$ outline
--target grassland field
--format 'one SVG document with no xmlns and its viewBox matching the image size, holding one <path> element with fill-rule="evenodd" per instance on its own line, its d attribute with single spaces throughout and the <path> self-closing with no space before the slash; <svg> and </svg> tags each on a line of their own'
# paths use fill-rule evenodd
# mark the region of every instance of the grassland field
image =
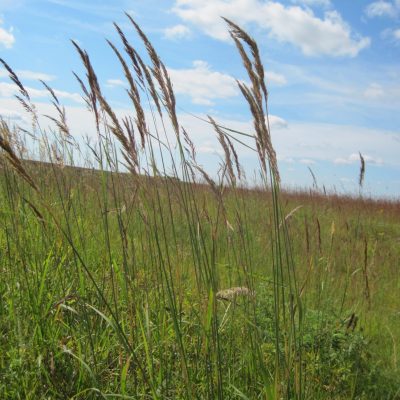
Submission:
<svg viewBox="0 0 400 400">
<path fill-rule="evenodd" d="M 102 94 L 87 53 L 75 44 L 87 72 L 87 82 L 79 81 L 98 124 L 99 146 L 91 149 L 97 162 L 87 168 L 74 167 L 69 156 L 74 143 L 57 98 L 52 94 L 59 116 L 55 129 L 49 132 L 35 126 L 47 152 L 47 161 L 29 161 L 23 155 L 22 131 L 1 120 L 0 130 L 0 399 L 388 399 L 400 399 L 400 201 L 326 193 L 316 189 L 292 192 L 281 189 L 275 154 L 270 141 L 266 110 L 267 96 L 256 45 L 239 27 L 227 21 L 249 75 L 250 85 L 240 87 L 255 119 L 255 155 L 260 161 L 261 187 L 250 187 L 241 179 L 231 134 L 211 119 L 226 157 L 218 177 L 208 175 L 196 161 L 194 145 L 176 121 L 175 100 L 166 71 L 141 29 L 134 24 L 148 51 L 153 70 L 145 68 L 120 31 L 127 58 L 138 61 L 135 81 L 120 52 L 114 50 L 125 72 L 137 117 L 134 130 L 131 121 L 120 122 Z M 148 106 L 171 122 L 180 152 L 177 160 L 163 138 L 150 133 L 150 123 L 145 122 L 139 94 L 143 91 L 153 98 Z M 38 126 L 38 119 L 21 83 L 10 68 L 10 76 L 21 85 L 21 100 Z M 119 171 L 120 160 L 128 166 L 129 173 Z M 243 41 L 252 49 L 248 54 L 240 45 Z"/>
</svg>

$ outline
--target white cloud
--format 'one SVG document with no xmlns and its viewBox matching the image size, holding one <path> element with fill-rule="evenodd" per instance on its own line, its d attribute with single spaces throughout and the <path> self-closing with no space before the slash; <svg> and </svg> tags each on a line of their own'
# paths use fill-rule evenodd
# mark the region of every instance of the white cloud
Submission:
<svg viewBox="0 0 400 400">
<path fill-rule="evenodd" d="M 0 118 L 5 119 L 6 121 L 10 120 L 11 121 L 17 122 L 18 121 L 22 121 L 26 120 L 24 116 L 19 112 L 5 108 L 0 108 Z"/>
<path fill-rule="evenodd" d="M 222 155 L 223 153 L 222 149 L 213 142 L 209 140 L 207 140 L 200 144 L 201 145 L 197 148 L 197 152 L 203 154 L 209 154 L 218 155 Z"/>
<path fill-rule="evenodd" d="M 337 164 L 349 165 L 348 164 L 360 163 L 360 157 L 359 153 L 353 153 L 346 157 L 340 157 L 335 159 L 333 163 Z M 382 159 L 383 158 L 378 157 L 376 158 L 366 154 L 365 156 L 363 153 L 363 157 L 366 163 L 376 165 L 383 165 L 384 163 Z"/>
<path fill-rule="evenodd" d="M 267 84 L 275 84 L 281 86 L 285 85 L 287 84 L 287 80 L 285 76 L 281 74 L 271 71 L 265 73 Z"/>
<path fill-rule="evenodd" d="M 222 0 L 176 0 L 173 10 L 182 20 L 189 22 L 203 29 L 206 34 L 220 40 L 230 40 L 226 25 L 220 16 L 224 16 L 242 25 L 255 24 L 268 32 L 270 36 L 281 42 L 286 42 L 299 47 L 304 54 L 310 56 L 316 55 L 345 56 L 354 57 L 363 49 L 370 45 L 370 39 L 366 37 L 361 37 L 353 33 L 350 27 L 342 18 L 338 12 L 334 11 L 325 12 L 323 19 L 316 17 L 311 9 L 298 6 L 286 6 L 276 1 L 246 0 L 233 0 L 229 2 Z"/>
<path fill-rule="evenodd" d="M 400 13 L 400 1 L 396 0 L 392 2 L 384 0 L 380 0 L 373 2 L 366 7 L 365 11 L 366 15 L 370 18 L 379 17 L 387 17 L 396 18 Z"/>
<path fill-rule="evenodd" d="M 84 102 L 81 95 L 77 93 L 73 93 L 64 91 L 56 90 L 58 89 L 53 89 L 57 97 L 61 99 L 66 99 L 74 102 L 77 103 L 83 104 Z M 48 94 L 46 91 L 46 95 L 48 96 Z"/>
<path fill-rule="evenodd" d="M 107 86 L 111 88 L 118 87 L 122 87 L 126 86 L 126 83 L 123 81 L 119 79 L 108 79 L 106 82 L 106 86 Z"/>
<path fill-rule="evenodd" d="M 362 153 L 366 161 L 371 164 L 400 167 L 400 161 L 398 154 L 400 139 L 400 131 L 393 132 L 348 125 L 327 124 L 306 122 L 302 123 L 289 121 L 284 129 L 271 129 L 272 142 L 276 151 L 279 160 L 310 160 L 316 163 L 323 162 L 334 162 L 338 159 L 348 159 L 351 154 L 350 162 L 356 162 L 359 158 L 358 152 Z M 187 115 L 181 115 L 180 122 L 195 139 L 195 143 L 203 143 L 213 135 L 212 128 L 207 124 Z M 246 133 L 253 133 L 252 121 L 240 121 L 217 118 L 218 124 Z M 237 149 L 240 156 L 245 158 L 250 164 L 254 157 L 254 153 L 250 150 L 239 145 Z M 217 138 L 212 144 L 208 143 L 208 147 L 218 148 Z M 282 117 L 274 116 L 270 120 L 277 120 Z M 247 144 L 254 146 L 253 142 L 245 140 Z"/>
<path fill-rule="evenodd" d="M 364 92 L 364 96 L 369 99 L 375 99 L 384 97 L 385 93 L 383 87 L 379 84 L 375 83 L 371 83 L 368 87 Z"/>
<path fill-rule="evenodd" d="M 290 157 L 285 157 L 278 155 L 277 154 L 277 159 L 280 163 L 281 162 L 289 164 L 294 164 L 295 162 L 294 158 Z"/>
<path fill-rule="evenodd" d="M 299 163 L 307 165 L 314 165 L 316 162 L 314 160 L 310 159 L 301 159 L 300 158 Z"/>
<path fill-rule="evenodd" d="M 339 163 L 345 159 L 347 164 L 359 159 L 358 151 L 362 153 L 366 161 L 371 164 L 379 165 L 383 164 L 400 166 L 400 161 L 398 157 L 398 152 L 400 136 L 400 132 L 388 132 L 355 126 L 337 125 L 333 124 L 301 123 L 290 122 L 287 128 L 276 133 L 272 132 L 272 140 L 276 150 L 277 154 L 284 158 L 307 159 L 315 161 L 329 161 Z M 351 155 L 351 157 L 342 155 Z"/>
<path fill-rule="evenodd" d="M 17 86 L 14 84 L 9 83 L 5 82 L 0 82 L 0 98 L 3 97 L 12 97 L 17 94 L 18 94 L 19 90 Z"/>
<path fill-rule="evenodd" d="M 331 1 L 329 0 L 292 0 L 292 3 L 305 5 L 308 6 L 312 7 L 313 6 L 317 6 L 326 7 L 326 8 L 331 6 Z"/>
<path fill-rule="evenodd" d="M 288 122 L 284 119 L 278 116 L 273 115 L 269 115 L 269 120 L 270 126 L 272 129 L 283 129 L 288 127 Z"/>
<path fill-rule="evenodd" d="M 0 18 L 0 45 L 2 45 L 6 48 L 9 49 L 13 46 L 15 42 L 15 38 L 12 32 L 13 32 L 13 29 L 11 28 L 8 30 L 5 29 L 1 27 L 2 24 L 3 26 L 3 20 Z"/>
<path fill-rule="evenodd" d="M 25 3 L 26 0 L 1 0 L 0 3 L 0 13 L 1 13 L 7 10 L 12 10 L 14 11 Z"/>
<path fill-rule="evenodd" d="M 18 77 L 22 79 L 31 80 L 41 80 L 46 82 L 48 81 L 52 81 L 56 78 L 54 75 L 50 75 L 45 73 L 29 71 L 30 70 L 19 70 L 17 71 L 16 72 Z"/>
<path fill-rule="evenodd" d="M 281 41 L 294 44 L 301 48 L 305 55 L 349 56 L 354 57 L 364 48 L 370 45 L 370 38 L 352 38 L 350 27 L 344 22 L 339 13 L 335 11 L 326 12 L 323 20 L 315 17 L 311 11 L 304 10 L 298 7 L 285 8 L 279 4 L 274 7 L 269 24 L 270 26 L 271 34 Z"/>
<path fill-rule="evenodd" d="M 189 95 L 195 104 L 212 105 L 214 100 L 219 99 L 223 99 L 236 96 L 238 94 L 237 85 L 235 79 L 229 75 L 216 71 L 212 71 L 210 67 L 206 62 L 197 60 L 193 64 L 193 68 L 189 69 L 168 69 L 176 93 Z"/>
<path fill-rule="evenodd" d="M 164 37 L 171 40 L 178 39 L 186 38 L 190 36 L 191 35 L 191 31 L 190 30 L 187 26 L 180 24 L 164 29 Z"/>
<path fill-rule="evenodd" d="M 400 29 L 392 29 L 388 28 L 383 31 L 381 35 L 383 39 L 388 39 L 392 41 L 397 44 L 398 43 L 400 43 Z"/>
<path fill-rule="evenodd" d="M 299 168 L 288 168 L 287 166 L 296 162 L 308 160 L 320 165 L 324 162 L 353 165 L 352 170 L 356 176 L 358 168 L 360 150 L 369 165 L 384 166 L 383 175 L 387 169 L 398 175 L 400 169 L 400 161 L 398 155 L 400 139 L 400 131 L 394 132 L 388 132 L 360 127 L 329 124 L 301 123 L 290 122 L 287 128 L 277 131 L 272 130 L 272 140 L 279 162 L 287 165 L 281 171 L 285 185 L 293 182 L 297 187 L 308 183 L 309 177 L 305 180 L 298 174 Z M 210 175 L 214 177 L 220 160 L 221 150 L 215 133 L 210 125 L 187 114 L 180 114 L 178 117 L 181 125 L 186 129 L 193 141 L 198 152 L 199 161 Z M 82 106 L 66 106 L 67 119 L 71 130 L 78 141 L 82 142 L 82 137 L 87 134 L 95 140 L 96 132 L 92 115 Z M 240 160 L 251 183 L 252 174 L 257 167 L 257 158 L 252 150 L 237 144 L 237 150 Z M 218 118 L 217 122 L 224 126 L 230 127 L 239 131 L 249 133 L 253 132 L 251 121 L 240 121 Z M 8 98 L 0 98 L 0 110 L 22 110 L 16 99 Z M 54 108 L 48 103 L 36 103 L 37 108 L 40 114 L 55 115 Z M 322 177 L 321 183 L 328 185 L 334 184 L 339 178 L 335 174 L 336 169 L 330 168 L 331 174 Z M 131 115 L 132 111 L 128 107 L 124 109 L 115 109 L 117 116 Z M 167 122 L 166 128 L 170 143 L 174 146 L 174 136 L 173 131 Z M 50 122 L 44 118 L 40 118 L 42 126 L 46 127 Z M 237 136 L 248 144 L 254 146 L 253 141 Z M 398 181 L 393 192 L 398 196 Z M 371 186 L 372 193 L 377 193 L 377 187 Z M 27 122 L 26 127 L 30 128 Z M 321 172 L 316 169 L 316 173 Z"/>
<path fill-rule="evenodd" d="M 19 93 L 19 89 L 15 84 L 4 82 L 0 82 L 0 98 L 3 97 L 8 98 L 13 96 Z M 81 95 L 76 93 L 72 93 L 55 89 L 53 89 L 56 96 L 60 99 L 65 99 L 73 101 L 73 102 L 83 104 L 84 102 Z M 25 86 L 25 88 L 33 99 L 49 97 L 49 92 L 44 89 L 37 89 Z"/>
<path fill-rule="evenodd" d="M 328 116 L 335 112 L 345 111 L 346 119 L 350 122 L 355 119 L 352 115 L 356 107 L 359 116 L 372 107 L 377 107 L 375 113 L 394 111 L 400 107 L 400 73 L 395 65 L 376 65 L 372 68 L 362 69 L 343 67 L 338 65 L 326 66 L 321 69 L 314 68 L 310 71 L 303 67 L 287 64 L 279 64 L 278 66 L 274 65 L 275 69 L 283 73 L 293 87 L 300 85 L 307 85 L 307 89 L 303 91 L 300 107 L 305 109 L 306 105 L 309 114 L 315 114 L 316 110 Z M 299 107 L 299 98 L 282 92 L 273 98 L 273 104 L 281 106 L 290 107 L 294 109 Z M 351 107 L 353 112 L 349 112 Z"/>
<path fill-rule="evenodd" d="M 31 71 L 29 70 L 16 70 L 15 72 L 18 77 L 22 80 L 41 80 L 46 82 L 54 80 L 56 78 L 55 76 L 44 73 Z M 3 68 L 4 69 L 0 69 L 0 77 L 6 77 L 9 75 L 7 71 Z"/>
</svg>

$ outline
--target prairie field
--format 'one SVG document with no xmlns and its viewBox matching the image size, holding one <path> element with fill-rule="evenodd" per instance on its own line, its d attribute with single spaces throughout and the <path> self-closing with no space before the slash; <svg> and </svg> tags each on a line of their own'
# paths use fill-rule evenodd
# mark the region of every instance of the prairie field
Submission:
<svg viewBox="0 0 400 400">
<path fill-rule="evenodd" d="M 145 46 L 151 69 L 147 66 L 117 25 L 122 45 L 110 44 L 125 74 L 134 115 L 121 120 L 104 97 L 88 54 L 74 43 L 87 75 L 78 79 L 99 135 L 96 145 L 76 143 L 56 94 L 48 87 L 57 115 L 53 128 L 43 128 L 28 94 L 11 67 L 4 62 L 12 80 L 20 87 L 19 101 L 32 117 L 32 132 L 1 120 L 0 213 L 0 399 L 400 399 L 400 202 L 395 199 L 373 199 L 362 196 L 363 164 L 360 173 L 360 195 L 351 197 L 314 189 L 288 192 L 281 187 L 276 157 L 269 131 L 267 105 L 268 95 L 256 42 L 232 22 L 226 21 L 249 76 L 249 83 L 238 83 L 255 122 L 253 135 L 230 130 L 209 119 L 222 147 L 221 170 L 211 175 L 196 161 L 196 150 L 189 134 L 180 125 L 175 112 L 175 96 L 165 67 L 142 30 L 131 20 Z M 251 141 L 255 156 L 259 161 L 259 185 L 246 184 L 235 148 Z"/>
</svg>

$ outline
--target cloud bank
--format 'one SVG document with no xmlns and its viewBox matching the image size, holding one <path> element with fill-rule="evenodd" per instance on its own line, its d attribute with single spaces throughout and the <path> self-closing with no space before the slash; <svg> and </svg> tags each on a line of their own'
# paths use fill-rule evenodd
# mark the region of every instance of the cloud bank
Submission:
<svg viewBox="0 0 400 400">
<path fill-rule="evenodd" d="M 241 25 L 253 24 L 265 31 L 273 38 L 280 42 L 289 43 L 297 47 L 307 56 L 314 56 L 323 55 L 335 57 L 341 56 L 354 57 L 362 50 L 370 45 L 370 39 L 354 33 L 349 25 L 345 22 L 337 11 L 326 11 L 323 18 L 317 17 L 309 7 L 293 6 L 286 6 L 276 1 L 246 0 L 233 0 L 229 2 L 222 0 L 176 0 L 173 10 L 184 22 L 193 24 L 213 38 L 221 40 L 229 40 L 229 34 L 224 23 L 219 16 L 223 16 L 236 22 Z"/>
</svg>

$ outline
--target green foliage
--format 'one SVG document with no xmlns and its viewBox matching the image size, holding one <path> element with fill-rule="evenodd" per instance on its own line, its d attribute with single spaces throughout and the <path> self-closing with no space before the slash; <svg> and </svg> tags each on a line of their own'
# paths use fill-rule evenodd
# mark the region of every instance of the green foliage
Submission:
<svg viewBox="0 0 400 400">
<path fill-rule="evenodd" d="M 253 113 L 257 132 L 252 136 L 215 127 L 226 158 L 218 177 L 210 177 L 197 162 L 189 135 L 180 129 L 175 112 L 175 101 L 167 72 L 142 31 L 131 21 L 146 46 L 153 66 L 147 70 L 118 27 L 127 55 L 134 64 L 140 89 L 120 53 L 113 48 L 125 72 L 137 117 L 136 126 L 141 136 L 133 132 L 130 119 L 120 122 L 103 96 L 88 55 L 75 44 L 85 66 L 90 90 L 81 82 L 99 131 L 97 147 L 82 148 L 69 134 L 58 100 L 53 98 L 61 119 L 51 133 L 36 125 L 32 134 L 44 147 L 44 153 L 53 163 L 22 161 L 15 151 L 26 142 L 4 123 L 0 124 L 0 144 L 3 150 L 0 177 L 0 399 L 95 399 L 99 398 L 168 399 L 396 399 L 400 397 L 398 371 L 400 326 L 399 309 L 399 203 L 379 202 L 310 193 L 280 193 L 276 163 L 265 118 L 267 94 L 260 72 L 262 68 L 256 44 L 241 29 L 228 21 L 253 87 L 240 86 Z M 233 168 L 236 158 L 232 134 L 254 140 L 260 164 L 262 189 L 248 189 Z M 172 144 L 164 119 L 153 133 L 147 132 L 138 90 L 149 100 L 147 113 L 167 115 L 176 137 Z M 75 151 L 80 158 L 89 148 L 94 157 L 83 160 L 92 168 L 72 167 Z M 121 152 L 132 173 L 120 173 Z M 24 104 L 39 124 L 28 95 Z M 242 42 L 252 49 L 247 55 Z"/>
</svg>

